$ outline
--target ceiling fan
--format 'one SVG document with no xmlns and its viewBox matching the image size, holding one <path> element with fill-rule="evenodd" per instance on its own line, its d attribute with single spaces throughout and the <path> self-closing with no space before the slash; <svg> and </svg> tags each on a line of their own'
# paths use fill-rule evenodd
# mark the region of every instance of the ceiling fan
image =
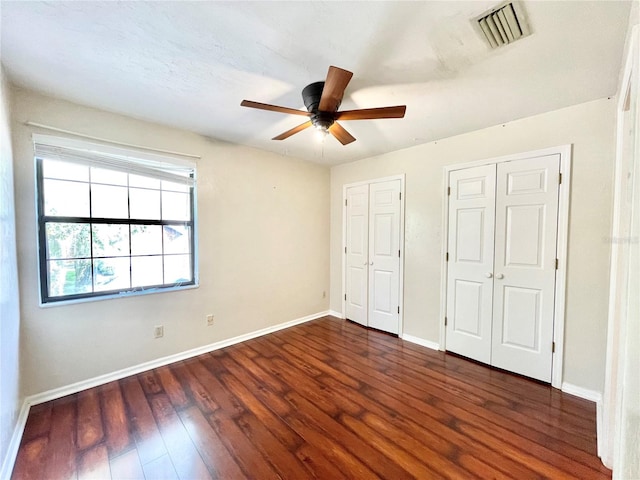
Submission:
<svg viewBox="0 0 640 480">
<path fill-rule="evenodd" d="M 308 112 L 300 110 L 246 100 L 241 101 L 241 106 L 308 117 L 309 120 L 273 138 L 273 140 L 283 140 L 309 127 L 313 126 L 324 134 L 331 133 L 343 146 L 355 141 L 354 137 L 337 122 L 337 120 L 359 120 L 393 118 L 403 118 L 406 110 L 406 105 L 352 110 L 338 112 L 345 90 L 354 73 L 331 65 L 325 81 L 311 83 L 302 90 L 302 97 Z"/>
</svg>

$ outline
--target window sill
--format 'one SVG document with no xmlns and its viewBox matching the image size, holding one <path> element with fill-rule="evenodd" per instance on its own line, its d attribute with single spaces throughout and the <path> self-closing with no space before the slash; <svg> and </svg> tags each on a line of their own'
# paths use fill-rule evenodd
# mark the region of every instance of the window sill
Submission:
<svg viewBox="0 0 640 480">
<path fill-rule="evenodd" d="M 59 301 L 44 303 L 40 301 L 39 308 L 47 308 L 61 306 L 65 306 L 82 303 L 86 303 L 106 300 L 119 299 L 134 297 L 145 295 L 164 293 L 175 292 L 186 290 L 199 288 L 199 284 L 197 283 L 192 285 L 168 287 L 164 288 L 152 288 L 145 290 L 130 291 L 107 295 Z"/>
</svg>

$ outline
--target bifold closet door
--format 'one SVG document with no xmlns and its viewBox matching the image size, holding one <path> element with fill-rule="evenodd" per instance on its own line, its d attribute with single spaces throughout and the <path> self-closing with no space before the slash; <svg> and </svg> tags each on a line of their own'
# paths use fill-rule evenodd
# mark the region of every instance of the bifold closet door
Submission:
<svg viewBox="0 0 640 480">
<path fill-rule="evenodd" d="M 491 365 L 547 382 L 551 381 L 556 268 L 556 248 L 558 212 L 559 172 L 559 154 L 497 164 L 494 306 Z"/>
<path fill-rule="evenodd" d="M 349 320 L 368 326 L 368 256 L 369 240 L 368 236 L 369 224 L 369 185 L 363 185 L 347 188 L 346 197 L 347 204 L 346 213 L 346 316 Z"/>
<path fill-rule="evenodd" d="M 400 180 L 390 180 L 346 188 L 346 263 L 345 314 L 348 319 L 364 325 L 395 334 L 399 334 L 399 305 L 400 245 L 400 201 L 401 184 Z"/>
<path fill-rule="evenodd" d="M 556 254 L 560 155 L 550 155 L 454 171 L 450 173 L 449 211 L 446 349 L 465 356 L 497 367 L 547 382 L 551 381 L 556 271 Z"/>
<path fill-rule="evenodd" d="M 491 363 L 491 342 L 493 287 L 494 224 L 496 165 L 489 165 L 450 172 L 448 257 L 446 349 L 484 363 Z"/>
<path fill-rule="evenodd" d="M 399 282 L 400 260 L 400 180 L 393 180 L 385 182 L 370 184 L 369 276 L 369 311 L 368 326 L 394 334 L 399 334 Z"/>
</svg>

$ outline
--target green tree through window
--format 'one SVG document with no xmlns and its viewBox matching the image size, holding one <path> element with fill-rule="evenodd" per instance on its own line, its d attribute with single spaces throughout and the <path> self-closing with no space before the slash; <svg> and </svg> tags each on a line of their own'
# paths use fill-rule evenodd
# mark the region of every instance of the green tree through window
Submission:
<svg viewBox="0 0 640 480">
<path fill-rule="evenodd" d="M 41 290 L 43 303 L 194 284 L 194 222 L 193 215 L 194 187 L 187 182 L 173 181 L 126 171 L 46 158 L 37 158 L 38 210 L 40 249 Z"/>
</svg>

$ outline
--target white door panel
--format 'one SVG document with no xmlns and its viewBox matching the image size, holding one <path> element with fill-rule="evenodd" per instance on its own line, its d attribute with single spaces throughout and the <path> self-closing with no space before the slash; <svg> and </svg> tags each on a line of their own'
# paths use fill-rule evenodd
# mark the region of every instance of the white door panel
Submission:
<svg viewBox="0 0 640 480">
<path fill-rule="evenodd" d="M 457 212 L 457 223 L 458 230 L 456 240 L 455 257 L 457 262 L 473 263 L 481 265 L 485 262 L 484 251 L 486 224 L 485 218 L 486 208 L 482 207 L 480 208 L 460 208 Z"/>
<path fill-rule="evenodd" d="M 446 349 L 488 364 L 547 382 L 551 380 L 553 328 L 554 319 L 556 240 L 557 235 L 559 155 L 538 157 L 450 172 L 449 214 Z"/>
<path fill-rule="evenodd" d="M 366 266 L 350 266 L 347 276 L 350 280 L 348 286 L 347 296 L 348 302 L 353 308 L 366 310 L 367 306 L 367 284 L 368 278 Z M 349 319 L 353 319 L 350 315 Z"/>
<path fill-rule="evenodd" d="M 395 334 L 399 333 L 400 238 L 401 212 L 400 198 L 401 184 L 400 180 L 392 180 L 347 188 L 346 227 L 346 318 L 355 322 Z"/>
<path fill-rule="evenodd" d="M 400 198 L 401 184 L 400 180 L 392 180 L 370 184 L 370 211 L 369 272 L 370 291 L 369 304 L 369 326 L 378 329 L 395 334 L 399 334 L 399 300 L 400 244 Z"/>
<path fill-rule="evenodd" d="M 449 215 L 447 308 L 446 349 L 485 363 L 491 363 L 491 337 L 493 281 L 492 277 L 493 267 L 495 171 L 495 165 L 479 167 L 451 172 L 450 177 Z"/>
<path fill-rule="evenodd" d="M 368 239 L 369 217 L 369 192 L 368 185 L 348 188 L 346 194 L 347 198 L 346 219 L 347 226 L 346 239 L 346 318 L 366 326 L 368 313 L 368 253 L 369 243 Z"/>
<path fill-rule="evenodd" d="M 494 304 L 494 321 L 492 345 L 492 365 L 547 382 L 551 380 L 553 330 L 554 313 L 556 242 L 557 231 L 559 155 L 547 156 L 498 164 L 496 195 L 496 226 Z"/>
<path fill-rule="evenodd" d="M 545 245 L 543 241 L 546 213 L 546 205 L 515 205 L 506 207 L 505 244 L 504 260 L 506 266 L 534 268 L 543 269 L 542 261 L 544 255 L 541 248 Z"/>
<path fill-rule="evenodd" d="M 536 352 L 540 350 L 540 337 L 541 319 L 540 317 L 542 292 L 540 290 L 506 286 L 503 288 L 504 294 L 504 303 L 502 336 L 500 340 L 500 344 L 514 347 Z"/>
<path fill-rule="evenodd" d="M 452 319 L 452 331 L 458 334 L 468 335 L 476 338 L 482 341 L 482 316 L 478 314 L 482 307 L 484 282 L 475 282 L 464 280 L 456 280 L 454 283 L 453 294 L 454 298 L 453 302 L 455 314 Z"/>
</svg>

